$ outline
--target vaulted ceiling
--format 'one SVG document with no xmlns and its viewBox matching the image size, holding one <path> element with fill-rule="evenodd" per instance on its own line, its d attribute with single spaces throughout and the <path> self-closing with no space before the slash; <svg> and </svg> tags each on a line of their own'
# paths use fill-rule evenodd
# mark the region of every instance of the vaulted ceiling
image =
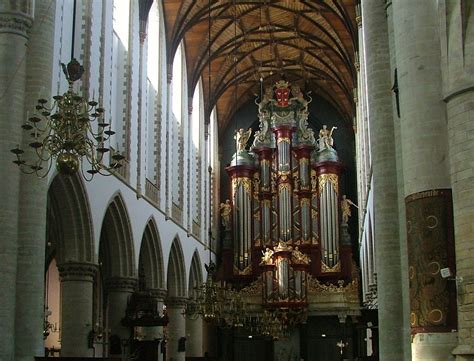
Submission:
<svg viewBox="0 0 474 361">
<path fill-rule="evenodd" d="M 188 74 L 188 86 L 191 96 L 197 82 L 202 77 L 206 110 L 216 106 L 220 129 L 225 129 L 234 112 L 244 103 L 260 94 L 262 84 L 267 86 L 283 78 L 292 82 L 298 82 L 302 89 L 318 94 L 330 102 L 350 124 L 354 113 L 353 90 L 356 86 L 356 71 L 354 65 L 354 54 L 357 48 L 356 0 L 269 1 L 259 0 L 250 1 L 234 0 L 164 0 L 163 5 L 168 47 L 170 55 L 169 64 L 176 49 L 183 39 L 185 49 Z"/>
</svg>

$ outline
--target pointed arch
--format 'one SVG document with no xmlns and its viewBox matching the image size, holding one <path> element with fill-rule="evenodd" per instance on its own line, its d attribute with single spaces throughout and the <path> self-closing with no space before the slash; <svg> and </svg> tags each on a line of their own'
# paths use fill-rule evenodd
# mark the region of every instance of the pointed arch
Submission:
<svg viewBox="0 0 474 361">
<path fill-rule="evenodd" d="M 168 297 L 186 297 L 186 272 L 184 256 L 182 248 L 181 243 L 178 237 L 175 238 L 171 246 L 168 264 L 167 275 L 167 281 Z"/>
<path fill-rule="evenodd" d="M 87 194 L 82 180 L 79 175 L 65 175 L 59 174 L 54 177 L 48 190 L 47 213 L 47 233 L 46 238 L 56 250 L 57 260 L 58 264 L 64 263 L 69 261 L 84 262 L 94 262 L 94 248 L 93 227 Z"/>
<path fill-rule="evenodd" d="M 147 289 L 164 289 L 164 277 L 163 256 L 161 243 L 156 223 L 152 216 L 147 223 L 143 233 L 139 256 L 139 271 L 142 276 L 143 274 L 143 286 Z"/>
<path fill-rule="evenodd" d="M 202 269 L 202 265 L 199 254 L 197 250 L 195 250 L 192 258 L 191 263 L 189 274 L 188 289 L 188 294 L 190 297 L 193 293 L 195 288 L 198 287 L 202 284 L 203 280 Z"/>
<path fill-rule="evenodd" d="M 135 275 L 133 238 L 132 234 L 130 221 L 126 206 L 119 191 L 113 197 L 106 210 L 101 230 L 99 252 L 99 257 L 102 263 L 103 270 L 106 277 L 134 277 Z"/>
</svg>

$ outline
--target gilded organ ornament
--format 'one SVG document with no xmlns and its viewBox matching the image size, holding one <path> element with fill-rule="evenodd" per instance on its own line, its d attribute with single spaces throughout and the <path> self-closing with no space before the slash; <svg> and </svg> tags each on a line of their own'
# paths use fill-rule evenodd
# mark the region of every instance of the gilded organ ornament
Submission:
<svg viewBox="0 0 474 361">
<path fill-rule="evenodd" d="M 321 194 L 327 182 L 331 183 L 336 193 L 338 193 L 339 190 L 338 177 L 336 174 L 326 173 L 319 176 L 319 193 Z"/>
<path fill-rule="evenodd" d="M 230 230 L 231 228 L 231 219 L 232 207 L 228 198 L 225 203 L 221 203 L 220 205 L 221 215 L 221 221 L 222 225 L 224 228 L 224 230 Z"/>
<path fill-rule="evenodd" d="M 322 261 L 321 268 L 323 273 L 341 272 L 341 265 L 340 261 L 338 261 L 335 266 L 331 267 L 327 265 L 323 262 Z"/>
<path fill-rule="evenodd" d="M 234 138 L 236 140 L 236 144 L 237 152 L 241 152 L 246 150 L 247 143 L 252 133 L 252 129 L 250 128 L 245 131 L 243 128 L 241 128 L 235 133 Z"/>
<path fill-rule="evenodd" d="M 342 222 L 346 224 L 347 224 L 348 221 L 350 216 L 351 216 L 351 205 L 357 208 L 359 207 L 344 195 L 342 196 L 341 204 Z"/>
<path fill-rule="evenodd" d="M 260 190 L 260 177 L 258 173 L 257 172 L 254 176 L 253 180 L 254 186 L 254 196 L 257 200 L 259 198 L 257 197 Z"/>
<path fill-rule="evenodd" d="M 302 264 L 306 264 L 307 266 L 310 262 L 310 257 L 300 251 L 298 246 L 296 246 L 292 253 L 292 259 L 293 263 Z"/>
<path fill-rule="evenodd" d="M 249 195 L 252 187 L 252 183 L 250 179 L 246 177 L 241 177 L 243 178 L 237 178 L 233 179 L 232 184 L 232 190 L 234 197 L 235 195 L 236 189 L 240 186 L 242 186 Z"/>
<path fill-rule="evenodd" d="M 271 249 L 267 247 L 265 251 L 262 251 L 263 256 L 262 256 L 260 265 L 261 264 L 266 265 L 274 263 L 273 262 L 273 257 L 274 251 Z"/>
<path fill-rule="evenodd" d="M 315 171 L 313 169 L 311 172 L 311 190 L 313 191 L 317 190 L 317 181 L 318 179 Z"/>
</svg>

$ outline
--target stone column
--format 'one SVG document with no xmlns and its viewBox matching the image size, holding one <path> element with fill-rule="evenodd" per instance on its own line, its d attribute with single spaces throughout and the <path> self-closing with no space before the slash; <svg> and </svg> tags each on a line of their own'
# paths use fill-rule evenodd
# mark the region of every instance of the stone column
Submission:
<svg viewBox="0 0 474 361">
<path fill-rule="evenodd" d="M 203 351 L 204 355 L 207 352 L 210 357 L 217 357 L 218 342 L 217 335 L 216 325 L 212 324 L 213 323 L 204 322 L 203 325 Z"/>
<path fill-rule="evenodd" d="M 147 339 L 160 339 L 160 348 L 158 351 L 158 361 L 163 361 L 163 355 L 161 352 L 161 344 L 163 341 L 164 334 L 163 331 L 163 326 L 157 326 L 155 327 L 146 327 L 146 335 L 145 335 Z M 161 316 L 163 312 L 164 300 L 167 294 L 167 289 L 152 289 L 150 291 L 157 300 L 158 304 L 158 310 Z"/>
<path fill-rule="evenodd" d="M 110 336 L 115 335 L 119 337 L 123 344 L 130 339 L 131 332 L 130 327 L 122 326 L 122 320 L 125 316 L 129 298 L 134 291 L 137 285 L 137 278 L 121 277 L 114 277 L 106 279 L 105 284 L 107 295 L 106 297 L 107 301 L 107 327 L 110 331 Z"/>
<path fill-rule="evenodd" d="M 401 133 L 400 120 L 397 107 L 398 102 L 396 90 L 392 92 L 392 105 L 394 124 L 395 150 L 396 156 L 397 179 L 398 189 L 398 215 L 399 237 L 401 261 L 402 300 L 403 304 L 403 319 L 404 351 L 405 359 L 411 359 L 410 321 L 409 317 L 410 311 L 409 289 L 408 280 L 408 271 L 407 242 L 406 226 L 404 181 L 403 172 L 403 164 L 401 142 Z M 392 0 L 386 0 L 386 11 L 388 27 L 388 35 L 390 51 L 390 64 L 391 84 L 394 85 L 396 81 L 395 76 L 395 72 L 397 67 L 396 62 L 396 52 L 394 35 L 393 12 Z"/>
<path fill-rule="evenodd" d="M 450 154 L 451 165 L 450 170 L 453 183 L 453 205 L 454 215 L 456 259 L 456 271 L 455 278 L 451 281 L 457 285 L 458 299 L 458 330 L 459 336 L 458 345 L 453 352 L 456 356 L 456 360 L 463 361 L 474 361 L 474 309 L 473 305 L 474 295 L 474 253 L 473 249 L 474 239 L 474 229 L 473 225 L 474 215 L 474 168 L 472 164 L 474 153 L 474 92 L 472 88 L 469 92 L 447 98 Z"/>
<path fill-rule="evenodd" d="M 18 256 L 16 300 L 16 322 L 15 334 L 16 360 L 31 360 L 33 356 L 41 356 L 44 352 L 44 341 L 42 336 L 44 312 L 44 257 L 38 257 L 45 251 L 47 179 L 29 175 L 21 174 L 20 179 L 19 212 L 18 225 Z M 49 98 L 49 90 L 51 82 L 53 58 L 54 36 L 54 24 L 55 2 L 35 1 L 35 19 L 30 34 L 30 40 L 28 44 L 26 100 L 25 109 L 33 111 L 39 94 L 43 97 Z M 28 149 L 29 137 L 24 136 L 23 149 Z M 48 92 L 40 94 L 40 89 L 48 87 Z"/>
<path fill-rule="evenodd" d="M 458 322 L 458 344 L 453 353 L 458 361 L 474 361 L 474 309 L 473 305 L 474 297 L 474 254 L 473 250 L 474 238 L 474 169 L 473 165 L 474 149 L 474 83 L 472 75 L 474 71 L 474 40 L 472 36 L 474 30 L 473 9 L 470 2 L 456 1 L 439 2 L 441 33 L 441 39 L 445 102 L 447 103 L 448 132 L 450 172 L 452 185 L 456 260 L 456 269 L 453 274 L 452 284 L 457 286 Z"/>
<path fill-rule="evenodd" d="M 22 0 L 11 2 L 3 2 L 0 6 L 0 168 L 2 172 L 0 183 L 1 190 L 0 197 L 0 228 L 2 232 L 0 254 L 0 270 L 2 287 L 0 294 L 0 320 L 2 320 L 2 326 L 0 330 L 0 354 L 2 359 L 10 360 L 14 359 L 15 345 L 15 315 L 17 263 L 17 227 L 19 187 L 19 171 L 12 163 L 14 156 L 9 150 L 21 144 L 22 134 L 21 124 L 24 120 L 24 103 L 26 76 L 26 58 L 28 42 L 28 31 L 32 24 L 32 0 Z"/>
<path fill-rule="evenodd" d="M 455 302 L 454 295 L 446 281 L 440 275 L 440 269 L 449 265 L 450 253 L 452 249 L 452 225 L 450 183 L 448 168 L 448 152 L 446 107 L 442 100 L 442 92 L 438 8 L 438 2 L 423 2 L 407 0 L 393 1 L 393 19 L 400 106 L 400 129 L 403 165 L 403 172 L 405 197 L 410 289 L 410 320 L 413 337 L 412 346 L 412 359 L 417 360 L 447 360 L 456 342 L 455 323 Z"/>
<path fill-rule="evenodd" d="M 93 328 L 93 286 L 94 280 L 97 270 L 97 265 L 88 263 L 72 262 L 67 262 L 58 266 L 61 282 L 61 357 L 91 357 L 93 352 L 92 345 L 89 344 L 89 335 Z"/>
<path fill-rule="evenodd" d="M 184 312 L 187 300 L 183 297 L 170 297 L 166 300 L 167 312 L 169 318 L 168 331 L 168 337 L 166 349 L 166 361 L 185 361 L 185 356 L 186 352 L 184 350 L 178 351 L 180 344 L 186 336 L 186 328 Z"/>
<path fill-rule="evenodd" d="M 200 316 L 195 319 L 192 319 L 188 317 L 186 319 L 186 357 L 203 357 L 203 320 Z"/>
<path fill-rule="evenodd" d="M 368 98 L 368 109 L 372 152 L 374 210 L 376 216 L 375 231 L 375 238 L 377 242 L 377 284 L 379 311 L 379 350 L 380 360 L 389 360 L 398 361 L 404 359 L 403 344 L 403 311 L 401 293 L 402 286 L 400 268 L 400 257 L 398 223 L 397 188 L 397 173 L 395 151 L 390 76 L 390 60 L 387 21 L 384 3 L 379 0 L 367 0 L 362 3 L 362 16 L 365 45 Z"/>
</svg>

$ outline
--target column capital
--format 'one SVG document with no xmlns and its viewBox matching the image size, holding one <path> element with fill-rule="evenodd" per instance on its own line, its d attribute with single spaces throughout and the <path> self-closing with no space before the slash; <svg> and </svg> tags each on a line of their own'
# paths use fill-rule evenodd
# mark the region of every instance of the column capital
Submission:
<svg viewBox="0 0 474 361">
<path fill-rule="evenodd" d="M 165 289 L 150 289 L 148 290 L 151 294 L 151 295 L 158 299 L 162 301 L 166 299 L 167 294 L 167 290 Z"/>
<path fill-rule="evenodd" d="M 136 287 L 137 287 L 138 281 L 136 278 L 130 277 L 110 277 L 105 280 L 105 287 L 108 292 L 131 292 L 135 291 Z"/>
<path fill-rule="evenodd" d="M 58 265 L 58 270 L 61 278 L 61 282 L 70 281 L 80 281 L 93 282 L 98 269 L 97 265 L 92 263 L 78 262 L 69 262 Z"/>
<path fill-rule="evenodd" d="M 167 307 L 172 308 L 178 308 L 185 307 L 188 301 L 189 300 L 185 297 L 173 296 L 174 297 L 170 297 L 166 298 L 165 303 Z"/>
<path fill-rule="evenodd" d="M 474 82 L 466 82 L 460 83 L 460 82 L 454 85 L 456 86 L 444 94 L 443 100 L 447 103 L 459 96 L 464 94 L 470 92 L 474 91 Z"/>
<path fill-rule="evenodd" d="M 463 344 L 459 344 L 452 352 L 454 355 L 459 356 L 474 356 L 474 347 L 473 345 Z"/>
<path fill-rule="evenodd" d="M 0 33 L 12 33 L 23 37 L 28 39 L 28 33 L 33 23 L 33 19 L 26 14 L 19 12 L 0 12 Z"/>
</svg>

